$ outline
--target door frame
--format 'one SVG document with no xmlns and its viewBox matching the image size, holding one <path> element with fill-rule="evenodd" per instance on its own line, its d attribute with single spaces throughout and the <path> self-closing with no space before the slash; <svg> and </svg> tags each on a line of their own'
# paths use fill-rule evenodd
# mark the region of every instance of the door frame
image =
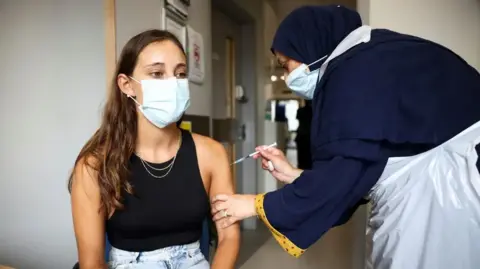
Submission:
<svg viewBox="0 0 480 269">
<path fill-rule="evenodd" d="M 236 103 L 235 96 L 236 74 L 236 59 L 235 42 L 232 38 L 228 37 L 225 40 L 226 63 L 225 82 L 226 80 L 225 90 L 226 92 L 227 118 L 232 120 L 236 120 Z M 237 156 L 236 149 L 236 143 L 233 137 L 231 142 L 230 140 L 227 146 L 227 151 L 229 155 L 230 161 L 232 163 L 234 162 Z M 236 187 L 237 181 L 237 172 L 236 165 L 233 165 L 231 171 L 232 178 L 234 187 Z"/>
<path fill-rule="evenodd" d="M 232 123 L 232 139 L 237 136 L 240 128 L 240 124 L 244 124 L 246 136 L 245 140 L 239 142 L 235 141 L 234 149 L 229 152 L 229 157 L 233 159 L 253 152 L 257 145 L 258 115 L 258 106 L 257 101 L 258 91 L 264 89 L 259 87 L 258 81 L 257 66 L 259 63 L 257 49 L 259 47 L 258 38 L 262 38 L 257 35 L 260 24 L 259 18 L 255 19 L 254 15 L 245 9 L 245 4 L 237 0 L 212 0 L 211 4 L 212 14 L 214 9 L 226 15 L 235 23 L 239 26 L 240 36 L 240 40 L 234 40 L 233 49 L 227 47 L 227 51 L 238 52 L 234 58 L 237 63 L 233 62 L 237 70 L 233 70 L 234 74 L 239 73 L 236 77 L 236 81 L 227 79 L 226 85 L 227 95 L 233 97 L 226 100 L 225 105 L 229 104 L 230 106 L 227 110 L 234 108 L 236 113 L 241 113 L 241 123 L 231 119 L 226 120 Z M 247 160 L 236 167 L 232 166 L 232 173 L 234 176 L 234 183 L 238 192 L 247 193 L 258 193 L 257 179 L 258 179 L 257 171 L 259 168 L 258 162 L 251 160 Z M 235 97 L 235 85 L 242 85 L 249 102 L 239 104 Z M 242 228 L 247 229 L 256 229 L 257 224 L 255 219 L 249 219 L 242 222 Z M 237 117 L 240 115 L 231 113 L 229 116 Z"/>
</svg>

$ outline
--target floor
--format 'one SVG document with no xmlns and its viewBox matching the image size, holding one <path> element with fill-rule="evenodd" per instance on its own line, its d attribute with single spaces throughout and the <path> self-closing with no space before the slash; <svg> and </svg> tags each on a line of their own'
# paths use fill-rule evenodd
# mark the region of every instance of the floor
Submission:
<svg viewBox="0 0 480 269">
<path fill-rule="evenodd" d="M 283 250 L 270 235 L 265 243 L 254 252 L 247 260 L 240 263 L 239 269 L 310 269 L 352 269 L 363 268 L 364 252 L 359 252 L 354 241 L 355 221 L 351 221 L 343 226 L 331 230 L 320 240 L 305 252 L 303 256 L 297 259 L 290 256 Z M 242 243 L 242 250 L 250 248 L 250 244 L 247 240 Z"/>
<path fill-rule="evenodd" d="M 237 260 L 237 267 L 242 267 L 255 253 L 259 251 L 271 237 L 270 233 L 264 224 L 259 221 L 258 222 L 256 230 L 243 230 L 242 232 L 241 247 L 238 259 Z"/>
</svg>

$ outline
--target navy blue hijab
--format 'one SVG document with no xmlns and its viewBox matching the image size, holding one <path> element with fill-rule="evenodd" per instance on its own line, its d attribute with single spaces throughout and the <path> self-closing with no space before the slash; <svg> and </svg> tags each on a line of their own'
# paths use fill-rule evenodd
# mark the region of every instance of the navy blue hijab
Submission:
<svg viewBox="0 0 480 269">
<path fill-rule="evenodd" d="M 260 217 L 271 229 L 275 237 L 287 252 L 297 257 L 329 229 L 346 221 L 382 174 L 389 157 L 416 155 L 439 145 L 480 120 L 480 74 L 457 55 L 443 46 L 427 40 L 386 30 L 372 30 L 370 41 L 356 46 L 331 61 L 322 78 L 317 85 L 312 103 L 311 146 L 313 165 L 312 170 L 306 170 L 292 183 L 281 189 L 266 194 L 263 201 L 259 200 L 257 208 Z M 361 26 L 360 16 L 356 12 L 340 6 L 307 6 L 295 10 L 282 21 L 274 38 L 272 49 L 302 63 L 309 64 L 330 53 L 351 32 Z"/>
<path fill-rule="evenodd" d="M 271 48 L 272 52 L 278 51 L 290 58 L 302 63 L 309 64 L 332 52 L 339 43 L 351 32 L 362 25 L 360 15 L 356 12 L 342 6 L 334 5 L 326 6 L 305 6 L 297 9 L 292 12 L 282 21 L 277 30 Z"/>
<path fill-rule="evenodd" d="M 393 143 L 408 143 L 439 144 L 477 121 L 479 89 L 479 73 L 457 55 L 448 49 L 431 41 L 382 29 L 372 31 L 370 42 L 360 44 L 331 61 L 316 89 L 313 102 L 314 115 L 312 131 L 312 140 L 316 140 L 319 145 L 342 139 L 386 140 Z M 357 12 L 341 6 L 330 5 L 328 6 L 305 6 L 293 11 L 281 22 L 274 38 L 271 49 L 300 62 L 309 64 L 332 52 L 339 43 L 349 34 L 362 25 L 361 18 Z M 457 96 L 457 87 L 463 87 L 464 96 Z M 443 98 L 433 98 L 433 94 L 441 95 Z"/>
</svg>

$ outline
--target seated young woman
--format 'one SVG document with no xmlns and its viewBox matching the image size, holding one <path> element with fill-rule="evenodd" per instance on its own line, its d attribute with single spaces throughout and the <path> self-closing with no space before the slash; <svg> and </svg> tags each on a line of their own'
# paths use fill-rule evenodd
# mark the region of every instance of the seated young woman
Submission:
<svg viewBox="0 0 480 269">
<path fill-rule="evenodd" d="M 175 36 L 167 31 L 149 30 L 134 36 L 124 47 L 119 60 L 114 80 L 104 110 L 101 125 L 79 153 L 69 181 L 74 227 L 78 250 L 80 269 L 104 268 L 199 269 L 211 268 L 199 248 L 203 220 L 210 215 L 210 198 L 219 193 L 234 193 L 227 155 L 222 145 L 212 139 L 180 129 L 177 123 L 190 105 L 190 95 L 187 75 L 186 56 L 181 44 Z M 225 229 L 218 229 L 218 245 L 211 269 L 233 269 L 239 249 L 239 227 L 235 225 Z M 105 261 L 105 234 L 112 246 L 109 261 Z"/>
</svg>

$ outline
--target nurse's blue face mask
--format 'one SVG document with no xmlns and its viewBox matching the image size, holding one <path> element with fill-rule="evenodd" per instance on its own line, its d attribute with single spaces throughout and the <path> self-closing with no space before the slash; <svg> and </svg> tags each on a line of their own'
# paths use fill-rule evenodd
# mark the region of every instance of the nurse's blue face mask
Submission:
<svg viewBox="0 0 480 269">
<path fill-rule="evenodd" d="M 294 93 L 303 98 L 307 100 L 312 100 L 314 95 L 315 89 L 318 81 L 320 68 L 312 71 L 309 71 L 309 67 L 325 59 L 329 55 L 325 55 L 325 56 L 308 65 L 304 64 L 301 65 L 292 71 L 287 77 L 286 82 L 287 87 L 291 89 Z"/>
</svg>

